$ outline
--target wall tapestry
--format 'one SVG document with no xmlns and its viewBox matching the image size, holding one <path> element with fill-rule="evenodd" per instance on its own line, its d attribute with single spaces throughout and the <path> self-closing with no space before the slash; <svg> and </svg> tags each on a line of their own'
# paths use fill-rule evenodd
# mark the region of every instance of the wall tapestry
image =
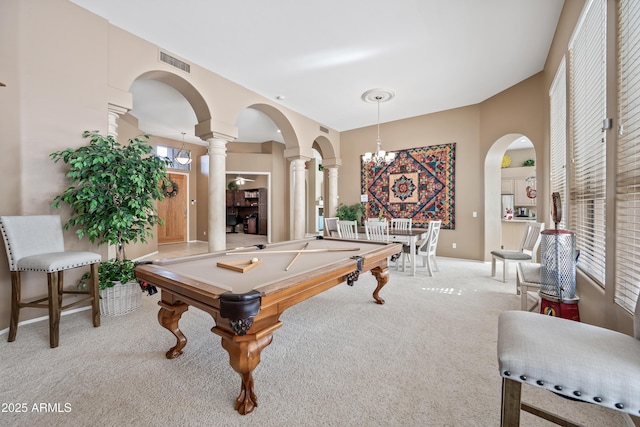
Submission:
<svg viewBox="0 0 640 427">
<path fill-rule="evenodd" d="M 377 167 L 372 164 L 363 164 L 361 168 L 361 192 L 367 195 L 368 200 L 365 204 L 365 217 L 411 218 L 413 227 L 426 228 L 431 219 L 442 219 L 442 229 L 455 229 L 455 143 L 439 145 L 396 151 L 396 157 L 390 164 Z"/>
</svg>

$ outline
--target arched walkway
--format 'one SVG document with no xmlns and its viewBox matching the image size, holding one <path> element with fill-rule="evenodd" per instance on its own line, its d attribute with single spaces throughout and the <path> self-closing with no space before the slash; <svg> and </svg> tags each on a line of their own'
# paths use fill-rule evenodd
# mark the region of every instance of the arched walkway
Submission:
<svg viewBox="0 0 640 427">
<path fill-rule="evenodd" d="M 522 134 L 512 133 L 503 136 L 495 141 L 487 153 L 484 166 L 484 192 L 485 196 L 484 213 L 485 220 L 484 229 L 484 261 L 491 261 L 490 251 L 500 248 L 501 242 L 501 164 L 503 156 L 511 144 L 517 139 L 523 136 Z"/>
</svg>

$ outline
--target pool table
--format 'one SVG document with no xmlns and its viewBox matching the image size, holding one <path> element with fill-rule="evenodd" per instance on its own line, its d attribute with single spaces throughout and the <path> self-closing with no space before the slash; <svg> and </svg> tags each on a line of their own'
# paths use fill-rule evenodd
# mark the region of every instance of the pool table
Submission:
<svg viewBox="0 0 640 427">
<path fill-rule="evenodd" d="M 222 346 L 228 353 L 231 367 L 241 375 L 241 390 L 234 408 L 243 415 L 251 412 L 257 405 L 252 372 L 259 363 L 261 350 L 271 343 L 273 332 L 282 326 L 280 316 L 287 308 L 344 282 L 352 286 L 361 272 L 371 271 L 378 283 L 372 295 L 376 303 L 385 304 L 379 293 L 388 280 L 388 257 L 402 251 L 401 244 L 356 240 L 344 240 L 318 237 L 314 238 L 241 248 L 180 258 L 158 260 L 136 266 L 135 273 L 138 279 L 161 289 L 158 318 L 160 324 L 174 334 L 178 342 L 165 355 L 170 359 L 180 356 L 187 340 L 179 327 L 180 316 L 192 306 L 208 312 L 216 322 L 211 331 L 221 337 Z"/>
</svg>

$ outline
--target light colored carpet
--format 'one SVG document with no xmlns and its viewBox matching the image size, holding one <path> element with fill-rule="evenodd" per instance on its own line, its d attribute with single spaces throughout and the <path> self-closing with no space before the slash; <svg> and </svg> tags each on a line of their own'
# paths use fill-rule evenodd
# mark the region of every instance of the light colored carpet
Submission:
<svg viewBox="0 0 640 427">
<path fill-rule="evenodd" d="M 47 322 L 42 322 L 21 326 L 15 343 L 0 342 L 0 403 L 27 403 L 27 413 L 0 413 L 0 424 L 15 426 L 124 425 L 147 426 L 170 425 L 193 426 L 499 426 L 501 385 L 496 356 L 497 315 L 502 311 L 520 307 L 513 283 L 506 284 L 490 277 L 490 264 L 438 258 L 441 273 L 430 279 L 421 267 L 415 278 L 392 269 L 390 281 L 381 293 L 387 304 L 379 307 L 371 297 L 376 281 L 368 272 L 352 287 L 341 285 L 287 310 L 281 318 L 285 326 L 275 332 L 272 344 L 263 350 L 260 364 L 253 373 L 259 408 L 243 417 L 232 408 L 240 387 L 240 377 L 229 365 L 218 336 L 210 332 L 214 320 L 194 307 L 182 316 L 181 327 L 189 341 L 182 356 L 174 360 L 165 359 L 164 352 L 175 343 L 174 337 L 157 323 L 157 296 L 143 296 L 143 307 L 130 315 L 102 318 L 102 327 L 92 328 L 88 310 L 62 317 L 59 348 L 49 349 Z M 523 401 L 550 409 L 585 426 L 627 426 L 624 417 L 616 411 L 566 400 L 545 391 L 524 386 Z M 40 413 L 33 411 L 33 404 L 59 404 L 62 413 Z M 523 412 L 521 426 L 546 426 L 550 424 Z"/>
</svg>

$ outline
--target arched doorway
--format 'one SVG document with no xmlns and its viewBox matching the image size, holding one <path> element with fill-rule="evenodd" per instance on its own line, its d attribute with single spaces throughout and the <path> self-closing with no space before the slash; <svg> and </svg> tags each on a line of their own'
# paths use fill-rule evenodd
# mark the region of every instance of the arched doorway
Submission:
<svg viewBox="0 0 640 427">
<path fill-rule="evenodd" d="M 524 182 L 531 176 L 535 177 L 535 166 L 522 166 L 526 160 L 533 160 L 535 165 L 535 149 L 529 139 L 525 135 L 513 133 L 505 135 L 495 141 L 487 153 L 485 160 L 485 168 L 484 172 L 485 180 L 485 212 L 484 261 L 491 260 L 490 252 L 503 246 L 502 234 L 503 230 L 503 202 L 502 197 L 503 191 L 512 191 L 514 196 L 514 210 L 518 207 L 527 208 L 529 213 L 532 206 L 517 205 L 515 201 L 516 189 L 514 180 L 513 186 L 510 190 L 503 187 L 502 177 L 503 173 L 502 162 L 505 154 L 512 146 L 511 155 L 515 158 L 510 160 L 513 162 L 513 168 L 529 168 L 521 170 L 514 171 L 514 177 L 507 174 L 506 179 L 517 178 Z M 520 217 L 524 220 L 536 219 L 534 217 Z M 533 203 L 535 213 L 537 214 L 537 203 Z M 524 138 L 526 145 L 520 146 Z M 535 186 L 537 183 L 529 183 L 529 186 Z M 509 231 L 513 235 L 518 231 Z M 513 240 L 515 236 L 509 236 Z"/>
<path fill-rule="evenodd" d="M 137 120 L 139 131 L 153 135 L 151 142 L 158 149 L 157 154 L 172 159 L 179 149 L 186 143 L 194 161 L 188 165 L 181 165 L 176 162 L 167 168 L 170 180 L 176 183 L 178 190 L 175 197 L 169 197 L 158 204 L 158 211 L 165 224 L 158 227 L 157 244 L 186 242 L 196 240 L 197 212 L 195 208 L 196 178 L 192 170 L 196 163 L 191 144 L 204 145 L 202 141 L 194 135 L 195 127 L 199 120 L 193 105 L 178 88 L 183 89 L 187 83 L 179 77 L 168 73 L 152 72 L 141 76 L 132 83 L 130 90 L 133 96 L 133 109 L 128 113 Z M 196 92 L 192 87 L 191 94 L 200 100 L 195 103 L 202 104 L 202 98 L 192 94 Z"/>
</svg>

